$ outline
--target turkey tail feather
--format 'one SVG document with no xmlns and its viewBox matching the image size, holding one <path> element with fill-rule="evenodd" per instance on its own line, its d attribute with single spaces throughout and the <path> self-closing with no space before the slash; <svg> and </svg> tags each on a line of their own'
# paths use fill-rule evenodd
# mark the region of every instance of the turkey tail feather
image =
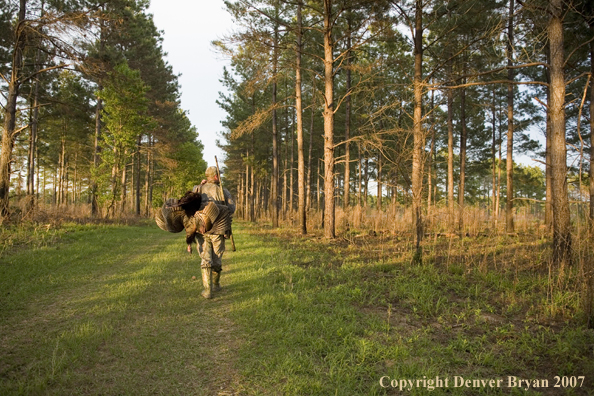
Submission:
<svg viewBox="0 0 594 396">
<path fill-rule="evenodd" d="M 169 199 L 163 206 L 160 210 L 157 210 L 155 216 L 155 220 L 157 224 L 160 229 L 174 233 L 181 232 L 184 228 L 184 219 L 185 213 L 183 209 L 178 205 L 177 200 Z"/>
</svg>

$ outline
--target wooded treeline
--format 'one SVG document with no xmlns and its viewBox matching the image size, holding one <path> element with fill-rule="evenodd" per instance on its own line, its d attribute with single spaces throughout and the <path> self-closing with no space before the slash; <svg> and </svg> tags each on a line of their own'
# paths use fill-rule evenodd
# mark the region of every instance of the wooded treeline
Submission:
<svg viewBox="0 0 594 396">
<path fill-rule="evenodd" d="M 592 2 L 584 0 L 443 1 L 439 0 L 390 1 L 376 0 L 237 0 L 224 2 L 238 25 L 234 33 L 212 44 L 232 58 L 231 70 L 226 70 L 223 80 L 228 90 L 218 101 L 227 112 L 225 142 L 228 187 L 233 185 L 240 201 L 240 212 L 247 220 L 268 215 L 275 227 L 281 217 L 298 219 L 302 232 L 307 233 L 307 215 L 312 208 L 323 211 L 324 236 L 334 238 L 336 205 L 342 207 L 352 225 L 368 206 L 382 210 L 395 206 L 408 208 L 417 250 L 425 232 L 427 220 L 437 208 L 446 211 L 450 231 L 464 232 L 464 206 L 479 204 L 488 211 L 494 228 L 501 217 L 507 232 L 513 232 L 515 210 L 528 202 L 543 202 L 546 224 L 553 233 L 555 261 L 568 262 L 571 250 L 570 200 L 589 204 L 589 221 L 594 222 L 594 185 L 591 181 L 594 98 L 591 79 L 594 53 L 594 22 Z"/>
<path fill-rule="evenodd" d="M 197 139 L 197 132 L 180 106 L 180 94 L 177 76 L 164 58 L 161 35 L 147 11 L 149 0 L 80 0 L 64 1 L 42 0 L 3 1 L 0 7 L 0 89 L 2 95 L 2 148 L 0 160 L 0 206 L 3 221 L 18 212 L 25 216 L 40 207 L 55 206 L 65 209 L 78 206 L 88 208 L 93 216 L 111 218 L 130 213 L 148 215 L 153 205 L 159 205 L 164 196 L 181 195 L 196 182 L 196 175 L 206 168 L 202 155 L 202 145 Z"/>
</svg>

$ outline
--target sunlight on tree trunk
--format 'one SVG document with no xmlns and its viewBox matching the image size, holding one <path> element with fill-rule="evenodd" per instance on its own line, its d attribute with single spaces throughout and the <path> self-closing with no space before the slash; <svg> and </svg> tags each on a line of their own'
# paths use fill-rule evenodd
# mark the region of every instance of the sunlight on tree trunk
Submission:
<svg viewBox="0 0 594 396">
<path fill-rule="evenodd" d="M 413 141 L 412 166 L 412 190 L 413 198 L 412 207 L 413 227 L 415 238 L 415 250 L 414 260 L 418 262 L 422 261 L 421 244 L 423 234 L 422 197 L 423 169 L 423 161 L 425 142 L 424 133 L 422 127 L 422 99 L 423 93 L 422 78 L 423 56 L 422 1 L 417 0 L 416 4 L 415 21 L 414 50 L 415 61 L 414 86 Z"/>
<path fill-rule="evenodd" d="M 335 238 L 335 212 L 334 189 L 334 141 L 333 137 L 334 131 L 334 101 L 333 97 L 334 71 L 333 39 L 332 35 L 333 23 L 333 19 L 332 0 L 324 0 L 324 28 L 323 32 L 324 42 L 324 83 L 325 87 L 324 104 L 324 163 L 325 167 L 324 174 L 324 236 L 331 239 Z"/>
<path fill-rule="evenodd" d="M 552 144 L 551 151 L 553 214 L 553 262 L 561 267 L 571 264 L 571 231 L 567 181 L 565 111 L 564 51 L 562 17 L 563 13 L 562 0 L 551 0 L 550 5 L 551 19 L 550 17 L 548 35 L 549 39 L 551 63 L 551 105 L 550 109 Z"/>
<path fill-rule="evenodd" d="M 513 181 L 513 159 L 514 113 L 514 87 L 512 83 L 508 83 L 507 110 L 508 129 L 507 140 L 507 155 L 506 159 L 507 181 L 506 208 L 506 230 L 509 234 L 514 231 L 514 222 L 513 213 L 514 207 L 513 200 L 514 196 Z M 508 35 L 507 42 L 507 63 L 510 68 L 508 70 L 508 80 L 513 82 L 515 73 L 511 66 L 513 66 L 514 24 L 514 0 L 510 0 L 509 5 Z"/>
</svg>

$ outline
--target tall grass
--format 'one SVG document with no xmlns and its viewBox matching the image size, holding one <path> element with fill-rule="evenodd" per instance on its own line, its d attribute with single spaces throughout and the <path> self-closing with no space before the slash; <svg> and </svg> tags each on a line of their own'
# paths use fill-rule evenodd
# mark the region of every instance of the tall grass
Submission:
<svg viewBox="0 0 594 396">
<path fill-rule="evenodd" d="M 537 276 L 547 278 L 549 312 L 552 317 L 566 311 L 564 301 L 568 298 L 579 300 L 577 304 L 582 306 L 581 312 L 590 326 L 594 326 L 594 246 L 583 210 L 575 212 L 572 218 L 574 230 L 573 235 L 573 266 L 569 268 L 558 268 L 553 265 L 551 246 L 552 235 L 544 223 L 544 214 L 539 205 L 518 206 L 514 212 L 514 233 L 508 235 L 506 231 L 504 213 L 495 219 L 490 209 L 475 205 L 466 205 L 461 213 L 458 207 L 452 215 L 444 205 L 432 206 L 424 218 L 425 239 L 422 244 L 423 256 L 431 260 L 435 252 L 439 251 L 438 261 L 443 261 L 443 253 L 447 250 L 446 263 L 457 260 L 467 267 L 477 267 L 484 271 L 488 267 L 497 268 L 507 271 L 524 271 L 527 267 Z M 372 234 L 397 239 L 403 247 L 413 248 L 411 226 L 411 209 L 396 203 L 381 211 L 371 206 L 352 206 L 346 211 L 340 206 L 336 206 L 336 221 L 337 235 L 350 241 Z M 319 233 L 323 228 L 323 213 L 310 210 L 307 219 L 308 230 Z M 285 226 L 295 226 L 296 216 L 291 212 L 282 216 Z"/>
<path fill-rule="evenodd" d="M 382 233 L 329 243 L 318 237 L 296 237 L 292 228 L 273 230 L 260 224 L 244 230 L 237 243 L 250 252 L 236 259 L 244 279 L 238 292 L 245 300 L 231 312 L 235 320 L 248 331 L 240 356 L 241 371 L 246 378 L 248 394 L 319 395 L 376 395 L 405 393 L 379 385 L 380 377 L 416 379 L 461 376 L 465 378 L 504 378 L 508 375 L 529 378 L 552 378 L 556 375 L 593 375 L 594 371 L 589 345 L 594 341 L 594 332 L 580 325 L 579 298 L 559 289 L 549 296 L 546 272 L 537 273 L 534 268 L 546 269 L 546 262 L 532 263 L 535 241 L 519 240 L 514 236 L 502 236 L 494 246 L 486 236 L 476 245 L 478 253 L 468 253 L 478 241 L 469 238 L 453 241 L 448 262 L 447 241 L 429 247 L 422 265 L 411 265 L 411 252 L 403 243 Z M 448 388 L 432 390 L 430 394 L 541 394 L 542 390 Z M 583 388 L 543 390 L 545 394 L 589 395 L 594 383 L 588 380 Z M 427 389 L 414 387 L 405 394 L 426 395 Z M 490 260 L 491 253 L 501 256 L 498 264 Z M 514 254 L 510 253 L 509 245 L 515 245 Z"/>
</svg>

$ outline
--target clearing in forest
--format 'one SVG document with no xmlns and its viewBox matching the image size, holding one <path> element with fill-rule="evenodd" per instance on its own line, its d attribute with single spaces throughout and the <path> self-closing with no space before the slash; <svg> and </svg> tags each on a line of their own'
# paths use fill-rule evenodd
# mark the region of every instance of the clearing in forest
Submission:
<svg viewBox="0 0 594 396">
<path fill-rule="evenodd" d="M 239 224 L 234 229 L 238 252 L 226 252 L 221 282 L 224 289 L 212 301 L 200 297 L 199 265 L 198 256 L 186 254 L 182 235 L 163 232 L 154 226 L 64 226 L 55 238 L 45 239 L 40 233 L 33 243 L 6 251 L 0 258 L 0 394 L 48 395 L 80 394 L 281 395 L 441 395 L 510 394 L 589 395 L 594 387 L 594 332 L 580 325 L 578 298 L 565 287 L 551 288 L 545 263 L 539 263 L 540 240 L 526 236 L 454 240 L 445 238 L 427 242 L 423 265 L 412 265 L 407 242 L 390 235 L 353 235 L 330 242 L 314 236 L 298 237 L 289 229 L 272 230 L 262 225 Z"/>
</svg>

